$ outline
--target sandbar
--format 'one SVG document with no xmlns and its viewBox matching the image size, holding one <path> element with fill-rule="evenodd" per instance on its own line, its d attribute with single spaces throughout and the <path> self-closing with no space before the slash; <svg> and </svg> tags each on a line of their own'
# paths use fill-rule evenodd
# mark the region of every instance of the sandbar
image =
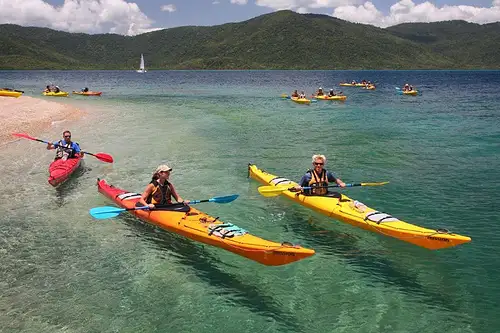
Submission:
<svg viewBox="0 0 500 333">
<path fill-rule="evenodd" d="M 48 129 L 55 122 L 73 120 L 80 118 L 84 112 L 73 106 L 51 100 L 47 100 L 26 96 L 22 96 L 18 98 L 8 97 L 0 97 L 0 146 L 8 142 L 19 139 L 11 135 L 15 132 L 25 133 L 34 136 Z"/>
</svg>

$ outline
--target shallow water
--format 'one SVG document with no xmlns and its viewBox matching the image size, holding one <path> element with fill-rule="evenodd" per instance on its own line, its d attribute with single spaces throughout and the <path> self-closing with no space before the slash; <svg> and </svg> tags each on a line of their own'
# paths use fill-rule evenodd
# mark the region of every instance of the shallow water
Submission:
<svg viewBox="0 0 500 333">
<path fill-rule="evenodd" d="M 87 155 L 82 172 L 56 190 L 47 184 L 47 167 L 54 155 L 41 144 L 21 139 L 4 147 L 0 160 L 0 207 L 4 213 L 0 219 L 0 323 L 1 332 L 311 332 L 496 332 L 500 326 L 498 311 L 500 261 L 496 251 L 500 245 L 499 208 L 500 150 L 499 71 L 155 71 L 144 74 L 119 71 L 2 71 L 2 85 L 25 90 L 27 95 L 38 96 L 43 86 L 53 83 L 70 92 L 85 87 L 104 91 L 101 98 L 74 96 L 63 100 L 84 109 L 86 116 L 75 122 L 60 122 L 38 137 L 56 140 L 67 127 L 85 151 L 110 153 L 116 160 L 111 166 Z M 124 189 L 140 192 L 149 181 L 153 168 L 164 162 L 174 167 L 171 179 L 185 199 L 204 199 L 238 192 L 240 199 L 228 205 L 200 204 L 197 208 L 269 240 L 294 242 L 316 250 L 316 256 L 284 267 L 266 267 L 220 249 L 207 246 L 149 227 L 125 213 L 112 220 L 93 221 L 87 209 L 112 204 L 96 191 L 95 181 L 99 176 Z M 406 221 L 431 228 L 441 227 L 472 237 L 472 243 L 440 251 L 430 251 L 332 220 L 281 198 L 264 198 L 257 193 L 257 182 L 246 178 L 249 161 L 275 174 L 298 180 L 309 167 L 312 153 L 327 154 L 329 168 L 346 182 L 391 181 L 387 186 L 343 190 L 347 195 Z M 346 87 L 343 91 L 349 97 L 345 103 L 319 101 L 308 107 L 278 97 L 297 88 L 311 94 L 319 85 L 328 90 L 340 81 L 365 78 L 378 83 L 375 92 Z M 416 97 L 396 95 L 394 87 L 409 81 L 422 93 Z"/>
</svg>

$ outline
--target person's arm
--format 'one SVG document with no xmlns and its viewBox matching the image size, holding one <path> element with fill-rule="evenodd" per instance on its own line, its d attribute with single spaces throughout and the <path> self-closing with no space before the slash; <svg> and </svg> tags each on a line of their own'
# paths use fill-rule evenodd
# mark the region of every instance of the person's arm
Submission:
<svg viewBox="0 0 500 333">
<path fill-rule="evenodd" d="M 58 144 L 58 142 L 56 142 L 50 143 L 50 141 L 47 145 L 47 150 L 55 149 L 58 147 L 56 147 Z"/>
<path fill-rule="evenodd" d="M 153 204 L 147 204 L 146 200 L 151 194 L 154 187 L 153 184 L 148 184 L 148 185 L 141 196 L 141 198 L 139 201 L 139 203 L 143 206 L 147 206 L 151 208 L 153 208 L 156 206 Z"/>
<path fill-rule="evenodd" d="M 301 191 L 303 188 L 304 187 L 308 186 L 309 183 L 311 178 L 309 173 L 306 173 L 301 179 L 298 186 L 295 186 L 294 189 L 298 191 Z"/>
<path fill-rule="evenodd" d="M 171 182 L 170 185 L 169 184 L 173 196 L 175 200 L 179 203 L 184 203 L 185 205 L 189 204 L 190 201 L 189 200 L 185 200 L 181 197 L 178 194 L 175 189 L 174 185 Z"/>
<path fill-rule="evenodd" d="M 336 177 L 332 172 L 328 171 L 327 175 L 329 183 L 330 182 L 334 182 L 340 186 L 340 187 L 344 188 L 346 186 L 344 182 L 339 178 Z"/>
<path fill-rule="evenodd" d="M 72 148 L 73 149 L 75 154 L 77 154 L 81 157 L 85 156 L 84 155 L 84 153 L 82 152 L 80 147 L 78 143 L 73 143 Z"/>
</svg>

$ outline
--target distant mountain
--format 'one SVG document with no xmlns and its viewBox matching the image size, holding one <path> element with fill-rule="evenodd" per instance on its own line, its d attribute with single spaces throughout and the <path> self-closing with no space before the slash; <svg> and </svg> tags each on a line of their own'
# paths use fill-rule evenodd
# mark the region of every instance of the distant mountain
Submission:
<svg viewBox="0 0 500 333">
<path fill-rule="evenodd" d="M 79 33 L 67 33 L 44 28 L 24 27 L 8 24 L 0 26 L 0 69 L 138 69 L 140 54 L 144 53 L 147 69 L 427 69 L 450 68 L 500 68 L 500 23 L 481 25 L 458 21 L 402 24 L 385 29 L 344 21 L 327 15 L 301 14 L 290 11 L 280 11 L 254 18 L 247 21 L 208 27 L 187 26 L 156 31 L 132 37 L 110 34 L 91 35 Z"/>
</svg>

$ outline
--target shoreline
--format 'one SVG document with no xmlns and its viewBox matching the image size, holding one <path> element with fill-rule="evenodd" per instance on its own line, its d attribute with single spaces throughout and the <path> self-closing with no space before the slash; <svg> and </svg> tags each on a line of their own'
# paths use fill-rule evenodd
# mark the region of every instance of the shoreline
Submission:
<svg viewBox="0 0 500 333">
<path fill-rule="evenodd" d="M 0 148 L 13 141 L 20 140 L 12 135 L 12 133 L 19 132 L 35 136 L 50 128 L 55 123 L 79 119 L 84 115 L 83 111 L 74 106 L 54 101 L 50 101 L 39 98 L 24 96 L 18 98 L 6 97 L 0 97 Z"/>
</svg>

